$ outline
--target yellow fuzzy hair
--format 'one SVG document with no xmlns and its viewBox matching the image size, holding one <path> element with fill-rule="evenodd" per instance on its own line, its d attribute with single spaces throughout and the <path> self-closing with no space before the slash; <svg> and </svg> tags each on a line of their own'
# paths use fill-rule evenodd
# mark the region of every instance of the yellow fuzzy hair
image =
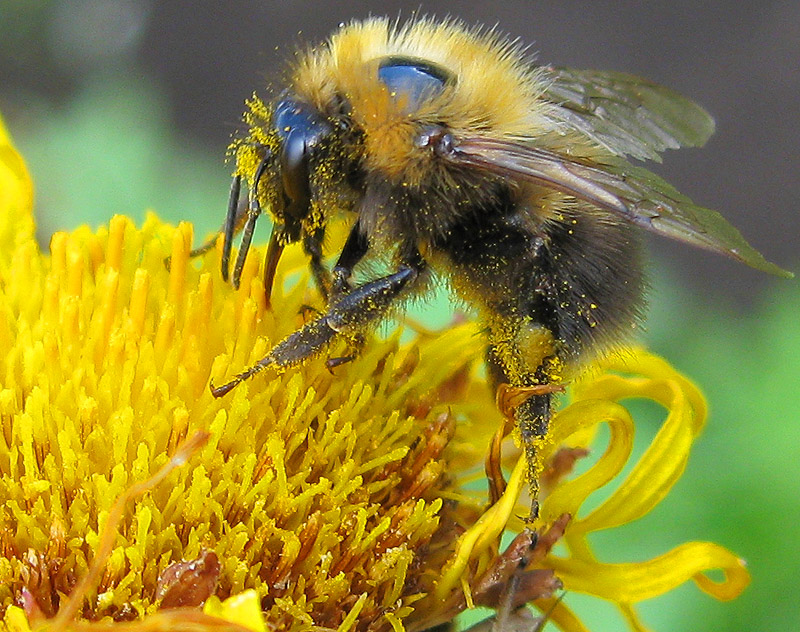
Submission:
<svg viewBox="0 0 800 632">
<path fill-rule="evenodd" d="M 414 146 L 419 123 L 445 123 L 451 130 L 514 137 L 537 137 L 554 131 L 554 124 L 548 116 L 549 104 L 539 98 L 547 86 L 540 73 L 529 64 L 520 45 L 492 30 L 468 27 L 455 20 L 435 21 L 429 18 L 416 19 L 402 24 L 376 17 L 348 24 L 332 35 L 325 44 L 311 49 L 299 57 L 292 80 L 294 92 L 325 113 L 338 94 L 344 96 L 352 109 L 351 116 L 365 136 L 365 151 L 370 167 L 381 169 L 389 175 L 399 176 L 413 169 L 413 162 L 419 159 L 419 151 Z M 456 82 L 414 112 L 405 112 L 402 102 L 395 101 L 377 75 L 380 60 L 392 56 L 418 58 L 439 65 L 456 77 Z"/>
</svg>

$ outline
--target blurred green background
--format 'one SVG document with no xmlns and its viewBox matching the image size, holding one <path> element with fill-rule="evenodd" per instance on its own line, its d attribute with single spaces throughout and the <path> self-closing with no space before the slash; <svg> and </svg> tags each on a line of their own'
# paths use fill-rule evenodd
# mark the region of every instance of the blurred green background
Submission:
<svg viewBox="0 0 800 632">
<path fill-rule="evenodd" d="M 296 43 L 317 41 L 342 21 L 369 13 L 408 16 L 419 3 L 387 2 L 283 2 L 193 3 L 93 0 L 46 2 L 0 0 L 0 109 L 35 178 L 40 238 L 45 245 L 53 230 L 105 223 L 112 214 L 124 213 L 141 220 L 149 208 L 171 221 L 194 220 L 197 240 L 220 225 L 226 204 L 230 168 L 222 162 L 228 138 L 237 125 L 244 99 L 279 76 Z M 655 630 L 733 631 L 766 630 L 794 632 L 800 628 L 800 612 L 794 592 L 800 559 L 800 282 L 773 280 L 722 258 L 659 240 L 649 240 L 653 248 L 651 307 L 643 339 L 701 385 L 711 405 L 711 418 L 683 477 L 669 498 L 646 518 L 597 542 L 603 558 L 613 561 L 645 559 L 691 538 L 719 542 L 747 559 L 754 581 L 739 601 L 719 604 L 690 584 L 642 606 L 645 621 Z M 800 144 L 800 4 L 793 2 L 732 3 L 721 0 L 680 2 L 583 2 L 424 3 L 422 11 L 490 24 L 532 43 L 544 63 L 631 71 L 678 89 L 705 105 L 717 117 L 718 133 L 705 149 L 673 152 L 657 170 L 698 202 L 723 211 L 770 259 L 797 271 L 800 228 L 797 148 Z M 612 610 L 575 594 L 566 601 L 580 610 L 591 631 L 625 629 Z"/>
</svg>

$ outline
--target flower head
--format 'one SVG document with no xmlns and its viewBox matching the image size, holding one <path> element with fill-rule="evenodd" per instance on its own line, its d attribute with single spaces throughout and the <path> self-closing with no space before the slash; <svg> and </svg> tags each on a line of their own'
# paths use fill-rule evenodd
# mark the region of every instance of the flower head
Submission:
<svg viewBox="0 0 800 632">
<path fill-rule="evenodd" d="M 636 519 L 661 500 L 685 467 L 688 451 L 704 420 L 704 403 L 695 388 L 663 362 L 639 350 L 632 353 L 625 367 L 610 361 L 573 389 L 572 403 L 557 415 L 542 459 L 551 466 L 535 548 L 527 531 L 502 551 L 499 540 L 507 527 L 516 525 L 524 467 L 519 460 L 501 497 L 488 507 L 486 492 L 468 491 L 463 483 L 476 476 L 492 435 L 502 423 L 479 371 L 481 349 L 475 326 L 466 323 L 401 345 L 399 333 L 369 341 L 356 360 L 331 372 L 322 357 L 280 374 L 260 375 L 218 401 L 210 395 L 208 384 L 258 360 L 275 342 L 298 327 L 314 297 L 307 287 L 301 254 L 288 252 L 278 270 L 273 309 L 267 310 L 255 256 L 247 259 L 238 293 L 221 282 L 218 250 L 198 261 L 191 261 L 192 226 L 169 227 L 151 215 L 140 229 L 120 215 L 95 233 L 85 228 L 52 236 L 48 255 L 35 243 L 31 184 L 23 163 L 0 127 L 0 615 L 3 627 L 16 632 L 45 626 L 69 605 L 77 612 L 70 625 L 110 627 L 129 620 L 142 628 L 220 627 L 265 629 L 420 630 L 449 619 L 475 602 L 495 607 L 533 600 L 563 630 L 586 629 L 553 594 L 560 586 L 597 595 L 620 606 L 634 629 L 642 629 L 632 605 L 693 578 L 702 589 L 720 598 L 734 597 L 748 581 L 740 561 L 716 544 L 690 543 L 648 562 L 606 565 L 593 557 L 586 535 Z M 588 495 L 613 480 L 629 457 L 633 421 L 617 400 L 630 396 L 649 397 L 669 410 L 663 428 L 638 464 L 604 503 L 584 515 L 581 508 Z M 611 439 L 604 453 L 587 472 L 570 479 L 562 455 L 582 455 L 599 423 L 609 424 Z M 182 468 L 172 455 L 197 431 L 207 438 Z M 722 567 L 727 579 L 716 585 L 701 573 Z M 91 585 L 80 584 L 94 564 L 102 571 Z M 627 370 L 633 378 L 608 373 Z"/>
</svg>

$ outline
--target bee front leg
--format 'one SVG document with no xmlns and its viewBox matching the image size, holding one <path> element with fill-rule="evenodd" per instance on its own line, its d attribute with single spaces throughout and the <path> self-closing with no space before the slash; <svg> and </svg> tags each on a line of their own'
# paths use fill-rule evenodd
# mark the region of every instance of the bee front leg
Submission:
<svg viewBox="0 0 800 632">
<path fill-rule="evenodd" d="M 354 269 L 357 264 L 366 254 L 369 248 L 369 242 L 360 227 L 360 223 L 356 221 L 350 231 L 333 271 L 333 279 L 331 288 L 332 302 L 334 302 L 351 291 L 350 280 Z M 413 261 L 413 267 L 419 269 L 421 263 L 415 260 L 420 256 L 417 255 L 408 260 Z"/>
<path fill-rule="evenodd" d="M 377 321 L 384 317 L 390 307 L 402 292 L 416 281 L 421 271 L 420 267 L 409 265 L 401 265 L 397 272 L 367 283 L 332 299 L 326 312 L 280 342 L 267 355 L 254 365 L 219 387 L 210 386 L 213 397 L 221 397 L 243 381 L 268 368 L 285 368 L 297 364 L 320 353 L 339 335 L 356 335 L 366 330 Z"/>
<path fill-rule="evenodd" d="M 223 248 L 221 260 L 221 274 L 224 281 L 227 282 L 229 277 L 230 258 L 234 236 L 242 227 L 246 217 L 248 207 L 245 199 L 241 199 L 241 176 L 237 174 L 233 177 L 226 216 L 221 231 L 223 235 Z"/>
<path fill-rule="evenodd" d="M 323 263 L 323 255 L 321 246 L 324 236 L 324 229 L 320 229 L 313 233 L 305 235 L 303 239 L 303 248 L 305 252 L 309 257 L 309 265 L 315 285 L 325 301 L 329 300 L 331 281 L 329 272 Z"/>
</svg>

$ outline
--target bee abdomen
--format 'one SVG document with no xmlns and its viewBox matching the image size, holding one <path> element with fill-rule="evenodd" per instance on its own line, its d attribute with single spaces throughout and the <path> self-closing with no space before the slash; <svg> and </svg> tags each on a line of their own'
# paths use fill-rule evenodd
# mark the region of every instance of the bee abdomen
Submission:
<svg viewBox="0 0 800 632">
<path fill-rule="evenodd" d="M 587 351 L 601 352 L 625 342 L 631 337 L 642 314 L 644 287 L 643 267 L 638 236 L 633 226 L 591 208 L 549 225 L 547 246 L 542 252 L 536 274 L 546 288 L 545 296 L 558 324 L 557 337 L 566 356 L 573 358 L 585 355 Z"/>
<path fill-rule="evenodd" d="M 644 283 L 637 236 L 634 227 L 592 209 L 560 214 L 558 221 L 547 221 L 537 228 L 517 220 L 518 208 L 509 202 L 506 207 L 475 214 L 471 222 L 461 222 L 440 245 L 451 262 L 454 289 L 469 302 L 480 305 L 486 318 L 503 320 L 505 327 L 541 327 L 550 332 L 564 360 L 575 360 L 589 351 L 603 351 L 629 337 L 640 315 Z"/>
</svg>

